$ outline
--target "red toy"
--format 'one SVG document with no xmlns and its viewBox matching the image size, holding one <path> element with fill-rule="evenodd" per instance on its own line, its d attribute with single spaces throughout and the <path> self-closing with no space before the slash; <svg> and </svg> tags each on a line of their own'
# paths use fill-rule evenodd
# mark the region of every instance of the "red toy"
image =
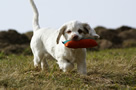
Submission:
<svg viewBox="0 0 136 90">
<path fill-rule="evenodd" d="M 94 47 L 98 45 L 96 41 L 92 39 L 82 39 L 77 41 L 70 40 L 72 41 L 68 40 L 63 42 L 64 45 L 69 48 L 90 48 Z"/>
</svg>

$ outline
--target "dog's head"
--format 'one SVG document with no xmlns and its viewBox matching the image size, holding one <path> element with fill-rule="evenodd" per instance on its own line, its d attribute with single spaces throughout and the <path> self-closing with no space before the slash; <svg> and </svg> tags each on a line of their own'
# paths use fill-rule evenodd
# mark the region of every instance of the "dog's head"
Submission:
<svg viewBox="0 0 136 90">
<path fill-rule="evenodd" d="M 82 23 L 77 21 L 73 21 L 69 22 L 65 24 L 60 28 L 58 37 L 57 38 L 57 43 L 58 45 L 61 35 L 64 35 L 65 39 L 68 40 L 79 40 L 83 38 L 94 37 L 100 38 L 99 37 L 98 33 L 97 35 L 95 31 L 96 30 L 94 30 L 89 26 L 90 25 L 86 23 Z"/>
</svg>

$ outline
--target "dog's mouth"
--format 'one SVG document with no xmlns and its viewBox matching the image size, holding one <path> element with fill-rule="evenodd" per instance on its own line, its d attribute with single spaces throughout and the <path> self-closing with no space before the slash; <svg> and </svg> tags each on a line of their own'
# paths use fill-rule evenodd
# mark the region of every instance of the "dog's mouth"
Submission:
<svg viewBox="0 0 136 90">
<path fill-rule="evenodd" d="M 81 39 L 70 39 L 73 41 L 79 41 Z"/>
</svg>

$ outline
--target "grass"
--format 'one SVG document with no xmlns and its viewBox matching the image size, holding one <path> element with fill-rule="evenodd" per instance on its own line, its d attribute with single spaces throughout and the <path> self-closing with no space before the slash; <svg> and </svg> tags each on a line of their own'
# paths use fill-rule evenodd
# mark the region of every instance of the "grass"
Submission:
<svg viewBox="0 0 136 90">
<path fill-rule="evenodd" d="M 44 71 L 46 72 L 39 71 L 35 69 L 34 68 L 32 58 L 33 60 L 33 56 L 15 55 L 9 55 L 7 56 L 1 53 L 0 56 L 0 90 L 3 89 L 10 89 L 14 90 L 18 89 L 29 90 L 49 90 L 54 90 L 75 89 L 80 89 L 87 90 L 92 89 L 105 90 L 114 89 L 112 90 L 130 89 L 135 90 L 136 88 L 136 48 L 128 48 L 126 49 L 118 49 L 104 50 L 97 52 L 88 52 L 87 57 L 87 66 L 88 72 L 86 76 L 84 76 L 77 74 L 76 69 L 76 67 L 72 72 L 66 73 L 62 73 L 64 72 L 60 71 L 58 66 L 55 61 L 56 60 L 48 60 L 49 65 L 50 67 L 50 71 Z"/>
</svg>

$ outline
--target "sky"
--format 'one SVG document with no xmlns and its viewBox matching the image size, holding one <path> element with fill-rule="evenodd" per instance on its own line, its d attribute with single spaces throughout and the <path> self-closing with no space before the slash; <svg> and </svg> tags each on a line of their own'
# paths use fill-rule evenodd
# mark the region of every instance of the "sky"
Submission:
<svg viewBox="0 0 136 90">
<path fill-rule="evenodd" d="M 103 26 L 107 28 L 117 28 L 123 25 L 125 25 L 130 26 L 135 28 L 136 26 L 136 0 L 34 0 L 37 6 L 39 13 L 40 17 L 39 18 L 39 22 L 41 27 L 51 27 L 56 29 L 62 26 L 63 24 L 64 23 L 73 20 L 77 20 L 83 22 L 87 22 L 93 28 L 97 27 L 98 26 Z M 28 31 L 32 30 L 32 20 L 33 14 L 32 9 L 30 5 L 29 0 L 1 0 L 0 3 L 0 30 L 3 30 L 14 29 L 21 33 L 24 33 Z"/>
</svg>

